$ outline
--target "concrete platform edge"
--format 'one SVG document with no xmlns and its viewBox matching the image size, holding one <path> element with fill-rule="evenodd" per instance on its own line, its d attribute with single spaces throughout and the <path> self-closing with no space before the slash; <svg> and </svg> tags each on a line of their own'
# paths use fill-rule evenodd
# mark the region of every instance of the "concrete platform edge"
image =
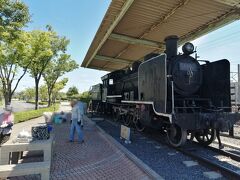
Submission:
<svg viewBox="0 0 240 180">
<path fill-rule="evenodd" d="M 163 178 L 158 174 L 142 161 L 138 158 L 126 148 L 123 146 L 121 144 L 108 134 L 100 127 L 94 122 L 89 118 L 86 116 L 84 116 L 88 119 L 93 123 L 94 123 L 98 130 L 112 143 L 116 146 L 131 160 L 141 169 L 152 178 L 155 179 L 160 180 L 164 180 L 164 178 Z"/>
</svg>

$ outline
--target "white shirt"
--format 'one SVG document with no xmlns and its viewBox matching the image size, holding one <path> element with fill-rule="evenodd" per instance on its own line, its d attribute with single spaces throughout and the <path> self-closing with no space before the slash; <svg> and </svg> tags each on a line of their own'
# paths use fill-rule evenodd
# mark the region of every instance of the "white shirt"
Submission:
<svg viewBox="0 0 240 180">
<path fill-rule="evenodd" d="M 81 115 L 85 114 L 84 105 L 84 103 L 80 101 L 79 100 L 78 104 L 80 112 Z"/>
<path fill-rule="evenodd" d="M 81 119 L 80 112 L 80 111 L 77 105 L 75 105 L 72 109 L 72 120 L 78 119 L 76 120 L 80 121 L 81 120 L 80 117 Z"/>
</svg>

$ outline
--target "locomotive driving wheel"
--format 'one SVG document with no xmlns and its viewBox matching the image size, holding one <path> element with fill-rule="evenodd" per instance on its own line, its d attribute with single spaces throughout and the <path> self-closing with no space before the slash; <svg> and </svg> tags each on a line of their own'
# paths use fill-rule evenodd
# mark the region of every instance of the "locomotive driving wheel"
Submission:
<svg viewBox="0 0 240 180">
<path fill-rule="evenodd" d="M 145 126 L 141 123 L 139 119 L 135 119 L 137 120 L 133 121 L 137 130 L 137 131 L 142 132 L 145 130 Z"/>
<path fill-rule="evenodd" d="M 131 124 L 133 119 L 133 115 L 129 114 L 127 114 L 124 118 L 124 125 L 126 126 L 130 126 L 130 124 Z"/>
<path fill-rule="evenodd" d="M 176 124 L 173 124 L 167 131 L 167 137 L 170 144 L 175 147 L 178 147 L 182 145 L 186 142 L 187 136 L 187 132 L 180 127 Z"/>
<path fill-rule="evenodd" d="M 120 114 L 119 110 L 115 110 L 117 111 L 113 111 L 113 120 L 116 122 L 120 120 Z"/>
<path fill-rule="evenodd" d="M 207 146 L 213 142 L 216 138 L 216 130 L 214 129 L 206 129 L 208 130 L 204 130 L 201 132 L 197 132 L 195 133 L 195 137 L 199 143 L 205 146 Z"/>
</svg>

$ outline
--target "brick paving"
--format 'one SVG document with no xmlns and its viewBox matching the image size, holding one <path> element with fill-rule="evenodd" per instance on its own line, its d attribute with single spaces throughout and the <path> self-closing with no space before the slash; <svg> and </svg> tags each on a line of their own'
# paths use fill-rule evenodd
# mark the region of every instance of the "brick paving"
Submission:
<svg viewBox="0 0 240 180">
<path fill-rule="evenodd" d="M 149 179 L 147 175 L 143 172 L 131 161 L 119 150 L 106 139 L 96 128 L 93 123 L 89 121 L 85 123 L 84 129 L 85 143 L 81 144 L 76 142 L 72 143 L 67 142 L 69 133 L 70 126 L 67 124 L 62 124 L 55 127 L 55 136 L 56 142 L 54 148 L 54 152 L 53 165 L 51 171 L 51 179 Z"/>
<path fill-rule="evenodd" d="M 88 180 L 99 179 L 117 179 L 121 180 L 128 179 L 139 179 L 143 180 L 151 178 L 134 163 L 121 151 L 114 145 L 96 128 L 95 124 L 86 118 L 85 120 L 83 132 L 84 132 L 84 138 L 85 142 L 83 144 L 79 144 L 75 138 L 76 142 L 72 143 L 68 142 L 70 126 L 69 122 L 62 124 L 54 124 L 55 143 L 53 149 L 52 165 L 51 170 L 50 178 L 53 180 L 79 180 L 84 179 Z M 20 130 L 24 127 L 25 128 L 33 125 L 36 123 L 45 121 L 42 117 L 25 124 L 22 123 L 15 125 L 16 130 Z M 10 178 L 13 180 L 33 180 L 40 179 L 39 175 L 32 176 L 26 176 Z M 60 110 L 66 112 L 70 110 L 69 106 L 61 106 Z M 27 157 L 26 160 L 27 163 Z"/>
</svg>

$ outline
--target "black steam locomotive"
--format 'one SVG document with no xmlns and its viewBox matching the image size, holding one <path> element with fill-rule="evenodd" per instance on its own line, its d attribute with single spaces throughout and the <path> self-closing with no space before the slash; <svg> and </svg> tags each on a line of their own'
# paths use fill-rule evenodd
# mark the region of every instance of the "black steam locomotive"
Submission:
<svg viewBox="0 0 240 180">
<path fill-rule="evenodd" d="M 207 145 L 213 142 L 216 137 L 216 131 L 228 131 L 238 119 L 240 121 L 240 114 L 231 112 L 230 87 L 230 64 L 228 60 L 224 59 L 215 62 L 203 61 L 198 60 L 190 55 L 194 53 L 194 47 L 192 43 L 185 43 L 182 48 L 183 54 L 177 54 L 178 40 L 178 36 L 170 36 L 165 39 L 166 47 L 165 53 L 161 54 L 150 54 L 145 57 L 143 62 L 139 61 L 134 62 L 130 68 L 114 71 L 102 77 L 103 84 L 95 85 L 92 92 L 93 96 L 93 103 L 100 110 L 106 113 L 113 112 L 115 119 L 122 119 L 125 125 L 129 126 L 133 123 L 138 131 L 143 131 L 146 126 L 165 130 L 170 144 L 177 147 L 183 145 L 186 141 L 188 133 L 196 138 L 199 143 Z"/>
</svg>

